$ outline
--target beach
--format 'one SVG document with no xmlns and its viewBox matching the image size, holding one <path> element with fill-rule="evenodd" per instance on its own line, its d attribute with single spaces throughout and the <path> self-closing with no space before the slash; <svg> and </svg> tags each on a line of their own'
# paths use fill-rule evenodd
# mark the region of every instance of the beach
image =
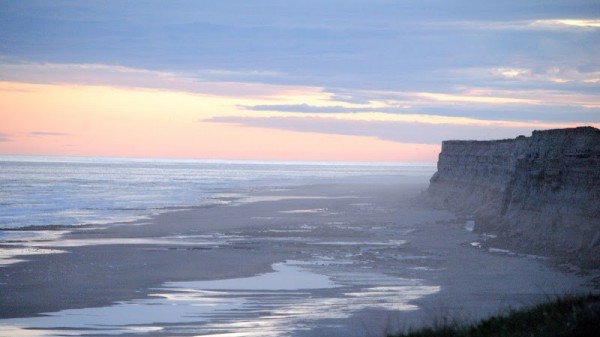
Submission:
<svg viewBox="0 0 600 337">
<path fill-rule="evenodd" d="M 261 336 L 379 336 L 391 331 L 424 325 L 448 318 L 477 319 L 506 309 L 538 302 L 554 295 L 593 291 L 590 277 L 559 271 L 544 257 L 526 256 L 478 245 L 485 238 L 466 229 L 467 222 L 445 211 L 433 209 L 419 201 L 427 183 L 421 179 L 371 177 L 360 183 L 319 184 L 257 190 L 242 196 L 235 194 L 220 196 L 224 203 L 164 212 L 147 220 L 100 226 L 88 226 L 73 230 L 55 229 L 60 235 L 47 235 L 2 243 L 3 248 L 29 248 L 31 255 L 16 257 L 27 261 L 4 265 L 0 271 L 1 293 L 0 334 L 4 336 L 107 335 L 192 336 L 206 335 Z M 43 249 L 44 254 L 35 255 L 35 249 Z"/>
<path fill-rule="evenodd" d="M 539 305 L 544 330 L 560 333 L 553 323 L 560 322 L 566 330 L 598 320 L 600 288 L 600 1 L 374 1 L 76 1 L 4 0 L 0 10 L 0 337 L 201 337 L 388 337 L 448 326 L 470 331 L 473 325 Z M 567 297 L 561 316 L 550 316 L 542 304 Z M 518 322 L 537 330 L 528 317 Z M 505 331 L 502 324 L 489 329 Z"/>
</svg>

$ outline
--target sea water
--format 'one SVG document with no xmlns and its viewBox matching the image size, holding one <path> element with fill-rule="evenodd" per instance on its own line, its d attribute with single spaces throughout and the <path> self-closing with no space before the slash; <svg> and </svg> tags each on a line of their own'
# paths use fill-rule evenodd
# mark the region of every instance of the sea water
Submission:
<svg viewBox="0 0 600 337">
<path fill-rule="evenodd" d="M 0 252 L 0 267 L 22 261 L 30 254 L 64 253 L 66 247 L 95 244 L 157 244 L 225 247 L 232 243 L 276 240 L 269 235 L 262 237 L 260 232 L 248 237 L 225 234 L 196 235 L 181 237 L 106 239 L 79 241 L 75 238 L 51 240 L 84 224 L 105 224 L 136 220 L 169 210 L 227 202 L 253 191 L 279 189 L 299 185 L 355 181 L 364 182 L 376 176 L 392 179 L 425 180 L 433 174 L 434 165 L 422 164 L 224 161 L 7 156 L 0 156 L 0 242 L 19 241 L 21 246 L 6 245 Z M 0 320 L 0 336 L 128 335 L 134 334 L 165 335 L 199 335 L 291 336 L 323 325 L 324 320 L 335 326 L 357 312 L 366 310 L 395 311 L 415 310 L 412 300 L 437 292 L 440 287 L 415 280 L 392 277 L 354 263 L 344 252 L 340 260 L 329 256 L 344 251 L 345 246 L 356 243 L 318 240 L 314 242 L 327 258 L 308 261 L 290 261 L 274 264 L 272 272 L 236 279 L 212 281 L 166 282 L 148 295 L 102 307 L 70 309 L 45 314 L 41 316 Z M 43 248 L 26 245 L 32 238 L 17 235 L 41 235 L 44 239 Z M 361 243 L 375 247 L 384 245 L 401 246 L 403 242 L 385 239 L 385 243 Z M 290 210 L 288 214 L 324 212 L 323 209 Z M 306 226 L 295 229 L 309 232 L 317 229 Z M 36 230 L 12 231 L 6 230 L 32 227 Z M 343 223 L 329 223 L 334 227 L 347 225 Z M 304 244 L 312 244 L 300 237 Z"/>
<path fill-rule="evenodd" d="M 65 309 L 31 317 L 0 319 L 0 336 L 51 336 L 110 335 L 185 336 L 200 335 L 223 336 L 317 336 L 340 330 L 338 335 L 353 336 L 378 335 L 378 321 L 386 328 L 401 329 L 407 316 L 421 309 L 417 300 L 441 292 L 447 275 L 440 263 L 442 251 L 414 249 L 406 235 L 416 230 L 421 221 L 408 213 L 398 222 L 369 223 L 362 226 L 335 218 L 323 218 L 322 226 L 317 227 L 307 224 L 293 228 L 282 226 L 243 232 L 144 238 L 119 238 L 120 243 L 101 238 L 87 238 L 82 242 L 76 237 L 54 240 L 78 225 L 132 220 L 180 207 L 191 207 L 226 201 L 250 191 L 279 189 L 295 185 L 356 181 L 365 182 L 373 176 L 424 182 L 432 175 L 436 167 L 425 164 L 379 164 L 165 160 L 0 156 L 0 229 L 39 226 L 35 231 L 12 231 L 0 241 L 14 240 L 14 235 L 43 235 L 46 241 L 28 246 L 27 240 L 16 240 L 20 244 L 4 244 L 0 252 L 0 266 L 17 263 L 29 254 L 67 253 L 67 247 L 94 244 L 119 244 L 168 245 L 167 250 L 178 249 L 177 245 L 223 249 L 230 245 L 297 244 L 305 253 L 292 260 L 274 263 L 270 272 L 225 280 L 171 280 L 142 291 L 138 297 L 99 307 Z M 526 260 L 520 268 L 498 268 L 506 263 L 492 256 L 493 262 L 482 264 L 492 280 L 513 271 L 526 270 L 533 278 L 525 293 L 518 278 L 507 277 L 500 292 L 521 301 L 541 285 L 540 293 L 570 284 L 533 268 Z M 477 291 L 471 296 L 467 285 L 466 303 L 480 303 L 481 290 L 488 286 L 480 269 L 475 274 L 465 273 L 465 280 L 473 275 Z M 327 215 L 325 207 L 282 211 L 281 216 Z M 366 200 L 358 200 L 349 206 L 359 210 L 377 207 Z M 60 229 L 42 230 L 53 225 L 65 226 Z M 335 233 L 352 234 L 338 239 Z M 462 282 L 452 277 L 450 290 L 453 284 Z"/>
<path fill-rule="evenodd" d="M 218 195 L 228 192 L 242 193 L 253 190 L 276 186 L 281 187 L 305 184 L 340 181 L 344 179 L 360 179 L 371 176 L 401 175 L 413 177 L 430 177 L 435 170 L 434 164 L 406 163 L 367 163 L 234 161 L 205 160 L 143 159 L 66 157 L 14 156 L 0 156 L 0 229 L 9 229 L 29 227 L 66 226 L 132 221 L 174 208 L 191 207 L 224 202 Z"/>
</svg>

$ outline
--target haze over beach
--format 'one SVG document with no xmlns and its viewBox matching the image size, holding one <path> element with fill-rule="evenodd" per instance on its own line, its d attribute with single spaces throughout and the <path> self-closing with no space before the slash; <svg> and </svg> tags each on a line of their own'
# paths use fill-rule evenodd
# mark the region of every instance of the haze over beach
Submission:
<svg viewBox="0 0 600 337">
<path fill-rule="evenodd" d="M 597 0 L 517 1 L 299 1 L 201 1 L 179 0 L 84 1 L 0 0 L 0 336 L 381 336 L 455 318 L 473 322 L 505 310 L 539 303 L 551 295 L 598 293 L 600 238 L 600 172 L 600 5 Z"/>
</svg>

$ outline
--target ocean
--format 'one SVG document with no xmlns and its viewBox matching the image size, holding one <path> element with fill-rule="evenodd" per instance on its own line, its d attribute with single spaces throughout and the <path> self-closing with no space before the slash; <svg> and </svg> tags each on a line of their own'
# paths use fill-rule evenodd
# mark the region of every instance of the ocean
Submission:
<svg viewBox="0 0 600 337">
<path fill-rule="evenodd" d="M 199 206 L 223 202 L 223 193 L 241 195 L 246 192 L 258 189 L 340 181 L 350 179 L 365 179 L 370 176 L 401 176 L 426 178 L 431 176 L 435 170 L 434 164 L 424 163 L 363 163 L 307 162 L 232 161 L 212 160 L 144 159 L 67 157 L 14 156 L 0 156 L 0 229 L 8 229 L 55 226 L 72 226 L 133 221 L 172 209 Z"/>
<path fill-rule="evenodd" d="M 400 230 L 387 220 L 386 208 L 369 197 L 344 194 L 345 212 L 361 212 L 360 224 L 355 216 L 337 214 L 322 203 L 337 204 L 335 196 L 315 203 L 309 198 L 298 204 L 308 203 L 317 207 L 292 206 L 264 216 L 262 211 L 251 216 L 263 222 L 259 228 L 241 227 L 234 231 L 196 232 L 166 230 L 167 236 L 102 238 L 77 235 L 122 222 L 143 223 L 153 215 L 174 210 L 228 203 L 243 203 L 257 198 L 255 192 L 280 193 L 288 187 L 317 184 L 394 181 L 424 182 L 436 171 L 433 164 L 233 161 L 11 156 L 0 156 L 0 266 L 8 269 L 0 279 L 0 297 L 10 302 L 21 296 L 37 296 L 20 284 L 38 282 L 29 271 L 41 274 L 42 289 L 56 289 L 41 296 L 49 302 L 76 300 L 88 286 L 77 282 L 95 272 L 93 279 L 115 278 L 99 287 L 113 284 L 119 292 L 127 287 L 127 279 L 132 276 L 148 279 L 158 274 L 161 280 L 148 289 L 138 289 L 128 298 L 98 306 L 93 298 L 88 306 L 46 311 L 40 316 L 10 318 L 10 311 L 23 305 L 19 300 L 0 311 L 0 336 L 123 335 L 178 336 L 229 333 L 251 336 L 313 336 L 318 329 L 337 329 L 357 312 L 376 311 L 381 315 L 398 311 L 411 311 L 417 308 L 411 301 L 439 291 L 439 286 L 416 279 L 388 275 L 389 266 L 364 258 L 368 256 L 388 259 L 389 254 L 403 249 L 406 213 Z M 206 270 L 220 271 L 220 263 L 240 253 L 244 260 L 234 265 L 241 270 L 235 278 L 206 280 Z M 42 266 L 23 263 L 35 255 L 74 257 L 78 267 L 68 271 L 72 264 L 60 258 L 58 263 L 49 256 Z M 140 272 L 122 273 L 114 268 L 136 269 L 164 256 L 170 260 L 158 269 L 142 268 Z M 254 267 L 264 257 L 272 264 L 270 273 L 258 269 L 245 278 L 243 270 Z M 112 251 L 142 258 L 145 262 L 127 262 L 121 257 L 104 260 Z M 203 266 L 192 279 L 173 275 L 197 268 L 197 263 Z M 98 250 L 103 253 L 91 258 L 86 252 Z M 79 290 L 70 295 L 63 285 Z M 377 222 L 368 215 L 386 218 Z M 106 261 L 109 269 L 99 270 Z M 167 271 L 172 264 L 178 266 L 175 270 Z"/>
</svg>

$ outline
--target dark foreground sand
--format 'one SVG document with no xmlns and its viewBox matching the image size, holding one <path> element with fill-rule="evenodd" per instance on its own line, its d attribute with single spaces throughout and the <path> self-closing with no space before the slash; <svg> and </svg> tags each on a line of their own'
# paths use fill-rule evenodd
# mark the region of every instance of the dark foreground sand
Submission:
<svg viewBox="0 0 600 337">
<path fill-rule="evenodd" d="M 399 177 L 394 181 L 370 179 L 369 183 L 310 186 L 253 192 L 247 197 L 230 204 L 169 212 L 139 223 L 80 229 L 50 241 L 30 241 L 3 243 L 2 248 L 27 247 L 64 250 L 68 253 L 25 256 L 28 261 L 0 267 L 0 335 L 59 335 L 63 332 L 104 335 L 107 323 L 82 328 L 77 318 L 71 327 L 59 320 L 58 326 L 45 326 L 33 316 L 69 309 L 97 307 L 111 308 L 112 303 L 135 303 L 140 308 L 159 291 L 170 294 L 165 283 L 172 282 L 235 279 L 273 272 L 273 264 L 286 261 L 303 270 L 298 275 L 316 275 L 336 285 L 296 292 L 293 285 L 287 291 L 258 295 L 222 293 L 220 299 L 244 295 L 244 306 L 207 319 L 199 314 L 174 319 L 143 317 L 114 325 L 139 327 L 137 331 L 111 329 L 125 335 L 188 336 L 237 332 L 241 335 L 354 336 L 380 336 L 386 328 L 395 329 L 428 324 L 445 317 L 475 319 L 508 307 L 525 305 L 559 294 L 593 291 L 589 276 L 562 272 L 545 259 L 515 255 L 476 247 L 470 243 L 483 241 L 481 236 L 465 230 L 465 222 L 444 211 L 434 210 L 418 203 L 415 198 L 426 186 L 423 182 L 415 184 Z M 294 284 L 303 280 L 286 278 L 280 282 Z M 135 306 L 127 306 L 129 315 L 136 317 Z M 72 311 L 77 315 L 85 315 L 86 311 Z M 21 330 L 31 326 L 37 331 Z"/>
</svg>

